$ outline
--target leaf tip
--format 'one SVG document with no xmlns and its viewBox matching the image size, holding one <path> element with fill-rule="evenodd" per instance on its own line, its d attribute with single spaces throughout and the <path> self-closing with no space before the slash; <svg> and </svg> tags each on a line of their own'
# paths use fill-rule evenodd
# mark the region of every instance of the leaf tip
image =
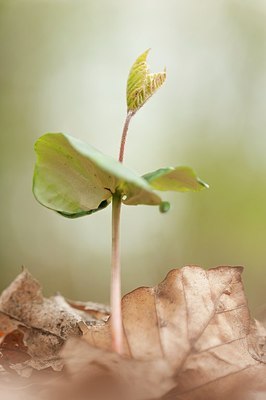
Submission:
<svg viewBox="0 0 266 400">
<path fill-rule="evenodd" d="M 162 201 L 159 206 L 159 209 L 161 213 L 165 213 L 169 211 L 170 207 L 170 203 L 166 201 Z"/>
<path fill-rule="evenodd" d="M 209 184 L 205 182 L 199 178 L 197 178 L 198 183 L 203 187 L 201 188 L 209 189 Z"/>
</svg>

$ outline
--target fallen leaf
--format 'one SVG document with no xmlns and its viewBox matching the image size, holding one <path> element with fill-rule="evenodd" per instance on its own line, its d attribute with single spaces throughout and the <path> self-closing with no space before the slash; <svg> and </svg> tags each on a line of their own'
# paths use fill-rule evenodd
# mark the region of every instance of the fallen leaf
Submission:
<svg viewBox="0 0 266 400">
<path fill-rule="evenodd" d="M 0 346 L 1 360 L 1 364 L 6 366 L 12 364 L 20 363 L 25 361 L 29 359 L 30 357 L 27 352 L 27 348 L 23 341 L 23 332 L 17 329 L 6 335 Z"/>
<path fill-rule="evenodd" d="M 40 284 L 31 276 L 27 270 L 24 270 L 2 294 L 0 298 L 0 311 L 19 321 L 29 327 L 35 328 L 40 330 L 44 333 L 52 334 L 64 340 L 71 335 L 79 335 L 80 333 L 77 322 L 81 320 L 78 314 L 74 314 L 74 311 L 65 310 L 62 306 L 58 306 L 56 300 L 52 299 L 46 299 L 42 296 Z"/>
<path fill-rule="evenodd" d="M 121 357 L 117 354 L 113 352 L 107 351 L 88 345 L 85 341 L 75 338 L 68 341 L 61 354 L 65 361 L 65 365 L 68 376 L 68 380 L 67 384 L 64 383 L 63 388 L 52 397 L 53 393 L 49 393 L 48 398 L 57 400 L 61 398 L 65 400 L 86 398 L 96 400 L 125 399 L 129 400 L 159 398 L 165 393 L 174 387 L 173 371 L 166 359 L 157 359 L 149 361 L 142 361 Z"/>
<path fill-rule="evenodd" d="M 95 316 L 98 312 L 98 317 L 103 317 L 104 313 L 102 308 L 98 305 L 94 311 L 93 303 L 90 303 L 90 310 L 85 310 L 86 306 L 83 305 L 84 310 L 80 311 L 77 306 L 71 306 L 62 296 L 57 295 L 49 299 L 43 297 L 40 284 L 33 278 L 29 272 L 25 269 L 0 296 L 0 365 L 9 370 L 12 369 L 22 375 L 29 376 L 35 370 L 42 370 L 50 367 L 56 371 L 60 371 L 63 366 L 62 360 L 59 356 L 59 352 L 67 339 L 74 336 L 81 336 L 82 332 L 79 326 L 79 322 L 84 321 L 88 322 L 97 320 Z M 79 305 L 81 309 L 81 302 Z"/>
<path fill-rule="evenodd" d="M 140 287 L 122 298 L 124 338 L 124 353 L 122 357 L 111 351 L 111 341 L 109 309 L 101 305 L 66 301 L 61 295 L 45 300 L 41 294 L 40 286 L 25 270 L 0 297 L 0 345 L 7 343 L 7 349 L 16 350 L 16 339 L 20 352 L 30 355 L 30 359 L 14 365 L 9 364 L 9 368 L 13 368 L 32 383 L 31 390 L 25 389 L 25 400 L 31 400 L 37 392 L 40 400 L 125 400 L 224 400 L 261 400 L 266 398 L 266 331 L 264 326 L 250 317 L 241 277 L 242 267 L 218 267 L 207 271 L 194 265 L 170 271 L 164 281 L 152 288 Z M 50 372 L 50 384 L 46 385 L 46 378 L 37 382 L 31 372 L 40 369 Z M 64 365 L 63 373 L 59 374 L 47 367 L 59 370 Z M 15 394 L 9 400 L 18 400 Z M 32 367 L 29 375 L 26 367 Z M 58 379 L 52 379 L 55 373 Z"/>
<path fill-rule="evenodd" d="M 68 304 L 73 308 L 77 310 L 79 310 L 79 314 L 83 316 L 86 321 L 97 321 L 101 320 L 103 321 L 107 321 L 110 315 L 110 307 L 103 304 L 101 304 L 93 302 L 83 302 L 79 301 L 67 300 Z"/>
<path fill-rule="evenodd" d="M 266 366 L 261 364 L 265 359 L 265 348 L 260 345 L 260 353 L 251 338 L 255 338 L 258 330 L 250 316 L 241 278 L 242 268 L 218 267 L 207 271 L 195 266 L 191 266 L 170 272 L 164 281 L 154 288 L 140 288 L 126 295 L 122 301 L 124 336 L 124 348 L 125 356 L 144 361 L 165 359 L 171 365 L 177 386 L 165 399 L 206 399 L 206 393 L 210 393 L 210 387 L 216 388 L 215 382 L 220 381 L 226 385 L 226 390 L 230 391 L 230 387 L 234 382 L 234 376 L 238 375 L 238 381 L 245 381 L 248 376 L 253 376 L 253 370 L 262 370 L 261 374 L 266 378 Z M 92 345 L 107 349 L 111 348 L 110 329 L 110 319 L 105 325 L 101 326 L 88 327 L 83 337 Z M 261 325 L 259 337 L 265 342 L 266 332 Z M 257 388 L 262 384 L 258 379 Z M 264 391 L 266 397 L 266 387 L 262 386 Z M 253 381 L 251 387 L 257 386 Z"/>
</svg>

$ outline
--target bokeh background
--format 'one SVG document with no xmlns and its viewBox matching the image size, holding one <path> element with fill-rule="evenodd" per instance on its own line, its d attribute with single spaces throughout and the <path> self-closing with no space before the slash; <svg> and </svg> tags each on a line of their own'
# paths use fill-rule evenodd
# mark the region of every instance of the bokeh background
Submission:
<svg viewBox="0 0 266 400">
<path fill-rule="evenodd" d="M 130 66 L 139 54 L 151 47 L 149 62 L 154 73 L 167 66 L 167 83 L 134 118 L 130 129 L 125 158 L 126 165 L 142 174 L 163 166 L 190 165 L 210 186 L 210 190 L 199 193 L 165 195 L 172 204 L 171 212 L 161 215 L 156 207 L 124 207 L 122 211 L 122 261 L 124 293 L 142 285 L 153 285 L 163 279 L 169 269 L 190 264 L 197 264 L 207 268 L 219 265 L 245 265 L 244 280 L 250 306 L 254 313 L 265 301 L 266 273 L 266 136 L 266 2 L 262 0 L 168 0 L 164 1 L 134 0 L 0 0 L 0 145 L 1 201 L 0 214 L 1 256 L 0 285 L 2 290 L 20 271 L 21 265 L 25 265 L 40 280 L 47 296 L 57 291 L 70 298 L 108 302 L 111 246 L 111 207 L 93 215 L 76 220 L 68 220 L 40 206 L 31 195 L 31 183 L 35 158 L 33 147 L 35 140 L 45 132 L 64 132 L 83 139 L 104 152 L 117 158 L 122 127 L 125 116 L 125 85 Z"/>
</svg>

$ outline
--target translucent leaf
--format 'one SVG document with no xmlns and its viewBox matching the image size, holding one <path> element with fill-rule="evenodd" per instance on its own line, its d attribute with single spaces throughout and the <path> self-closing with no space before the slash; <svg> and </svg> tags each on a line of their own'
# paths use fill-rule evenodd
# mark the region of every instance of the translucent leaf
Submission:
<svg viewBox="0 0 266 400">
<path fill-rule="evenodd" d="M 189 167 L 175 167 L 177 168 L 170 167 L 162 168 L 152 172 L 144 175 L 143 177 L 154 189 L 162 191 L 178 191 L 182 192 L 189 191 L 199 191 L 204 188 L 208 188 L 208 185 L 196 176 L 195 172 Z"/>
<path fill-rule="evenodd" d="M 152 187 L 148 184 L 146 180 L 136 174 L 114 159 L 100 152 L 91 146 L 71 136 L 60 133 L 47 133 L 37 140 L 35 146 L 35 150 L 37 154 L 37 159 L 35 167 L 33 183 L 33 192 L 37 200 L 46 207 L 54 210 L 66 217 L 74 218 L 93 213 L 106 207 L 110 202 L 112 198 L 112 194 L 117 190 L 126 198 L 125 204 L 141 204 L 160 205 L 161 201 L 160 197 L 154 193 Z"/>
<path fill-rule="evenodd" d="M 126 182 L 122 185 L 121 185 L 120 189 L 123 195 L 122 200 L 124 204 L 129 205 L 140 205 L 138 204 L 147 205 L 158 205 L 160 206 L 162 202 L 161 198 L 156 194 L 153 192 L 151 187 L 150 187 L 148 192 L 144 185 L 141 187 L 138 185 L 127 182 Z M 141 180 L 142 178 L 145 183 L 145 181 L 142 177 Z"/>
<path fill-rule="evenodd" d="M 146 60 L 148 55 L 149 49 L 137 58 L 130 71 L 127 83 L 127 102 L 128 112 L 135 112 L 144 105 L 144 104 L 155 92 L 164 82 L 166 78 L 166 71 L 161 72 L 152 74 L 150 72 Z"/>
</svg>

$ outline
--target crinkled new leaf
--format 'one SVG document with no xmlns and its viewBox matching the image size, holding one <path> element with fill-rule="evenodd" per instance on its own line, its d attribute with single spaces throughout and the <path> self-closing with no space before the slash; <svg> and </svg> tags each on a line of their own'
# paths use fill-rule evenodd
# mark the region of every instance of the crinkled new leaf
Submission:
<svg viewBox="0 0 266 400">
<path fill-rule="evenodd" d="M 134 113 L 140 109 L 144 104 L 156 91 L 164 82 L 166 78 L 166 70 L 158 73 L 150 73 L 146 60 L 148 55 L 149 50 L 147 50 L 137 58 L 130 71 L 127 83 L 127 104 L 128 112 Z"/>
</svg>

